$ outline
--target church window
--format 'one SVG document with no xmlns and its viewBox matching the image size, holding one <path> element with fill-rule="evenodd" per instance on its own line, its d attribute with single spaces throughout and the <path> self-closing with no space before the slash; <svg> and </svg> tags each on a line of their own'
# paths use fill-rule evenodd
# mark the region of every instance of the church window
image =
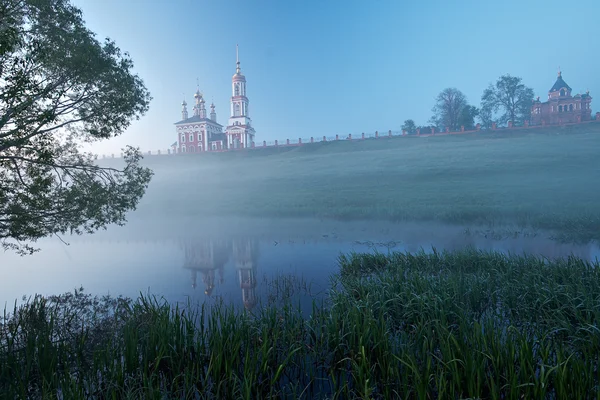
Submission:
<svg viewBox="0 0 600 400">
<path fill-rule="evenodd" d="M 239 84 L 236 84 L 235 87 L 235 96 L 239 96 L 240 94 L 240 88 Z"/>
<path fill-rule="evenodd" d="M 198 140 L 199 142 L 202 141 L 202 133 L 200 133 L 202 132 L 198 133 Z"/>
<path fill-rule="evenodd" d="M 186 152 L 186 148 L 185 145 L 182 145 L 181 150 L 184 154 Z"/>
<path fill-rule="evenodd" d="M 240 114 L 240 107 L 238 103 L 236 103 L 234 107 L 234 116 L 239 116 Z"/>
<path fill-rule="evenodd" d="M 189 137 L 189 141 L 192 142 L 194 141 L 194 137 L 193 133 L 190 133 Z"/>
<path fill-rule="evenodd" d="M 565 96 L 565 91 L 566 90 L 562 89 L 560 91 L 560 96 Z"/>
<path fill-rule="evenodd" d="M 195 153 L 193 152 L 195 152 L 195 148 L 194 146 L 190 146 L 189 148 L 189 152 Z"/>
<path fill-rule="evenodd" d="M 185 134 L 182 134 L 181 137 L 181 142 L 185 142 Z"/>
<path fill-rule="evenodd" d="M 573 111 L 573 104 L 570 104 L 569 109 L 569 111 Z"/>
</svg>

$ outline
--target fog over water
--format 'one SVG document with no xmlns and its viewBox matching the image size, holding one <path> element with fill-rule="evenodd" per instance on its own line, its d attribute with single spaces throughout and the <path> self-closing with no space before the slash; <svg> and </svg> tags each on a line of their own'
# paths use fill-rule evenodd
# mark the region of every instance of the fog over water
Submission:
<svg viewBox="0 0 600 400">
<path fill-rule="evenodd" d="M 543 233 L 526 233 L 507 230 L 495 232 L 429 223 L 394 223 L 361 221 L 347 222 L 313 219 L 207 218 L 200 220 L 172 219 L 134 219 L 126 227 L 112 227 L 95 235 L 63 238 L 68 246 L 56 238 L 41 240 L 37 245 L 43 250 L 31 256 L 21 257 L 9 252 L 0 253 L 0 304 L 10 306 L 24 295 L 62 293 L 82 286 L 87 292 L 135 297 L 142 292 L 163 296 L 171 302 L 191 300 L 195 302 L 222 298 L 250 308 L 263 299 L 270 277 L 295 275 L 313 283 L 311 291 L 320 292 L 327 288 L 329 276 L 337 271 L 337 258 L 340 253 L 374 251 L 411 251 L 438 249 L 455 250 L 472 246 L 480 249 L 550 257 L 565 257 L 571 254 L 590 261 L 600 258 L 600 250 L 597 244 L 562 244 L 551 240 Z"/>
</svg>

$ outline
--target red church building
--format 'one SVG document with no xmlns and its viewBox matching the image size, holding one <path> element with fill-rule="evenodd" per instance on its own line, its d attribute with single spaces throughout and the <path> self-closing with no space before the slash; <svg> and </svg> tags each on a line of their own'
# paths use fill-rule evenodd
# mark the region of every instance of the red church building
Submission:
<svg viewBox="0 0 600 400">
<path fill-rule="evenodd" d="M 557 80 L 548 93 L 548 101 L 542 102 L 537 98 L 533 103 L 531 110 L 531 125 L 540 125 L 545 124 L 550 125 L 570 123 L 577 123 L 591 120 L 591 97 L 588 92 L 584 94 L 577 94 L 573 97 L 571 87 L 563 80 L 561 72 L 559 70 Z"/>
</svg>

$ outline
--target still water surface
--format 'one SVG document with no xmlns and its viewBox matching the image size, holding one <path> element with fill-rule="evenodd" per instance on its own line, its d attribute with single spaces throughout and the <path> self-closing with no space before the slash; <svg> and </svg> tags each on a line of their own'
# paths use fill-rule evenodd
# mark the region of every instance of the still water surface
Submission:
<svg viewBox="0 0 600 400">
<path fill-rule="evenodd" d="M 486 232 L 473 230 L 467 235 L 464 228 L 429 224 L 397 224 L 377 222 L 343 222 L 307 219 L 296 220 L 206 219 L 202 221 L 133 221 L 125 227 L 115 227 L 91 236 L 63 238 L 69 245 L 56 238 L 44 240 L 37 243 L 41 251 L 31 256 L 20 257 L 8 252 L 0 254 L 0 306 L 9 308 L 24 295 L 63 293 L 82 286 L 86 292 L 134 297 L 142 293 L 156 294 L 172 302 L 200 302 L 221 298 L 251 308 L 265 295 L 268 280 L 277 276 L 299 276 L 312 283 L 312 292 L 319 292 L 328 288 L 329 276 L 337 271 L 337 257 L 342 253 L 375 251 L 412 251 L 438 249 L 454 250 L 471 246 L 481 249 L 515 253 L 531 253 L 548 257 L 565 257 L 571 254 L 592 261 L 600 258 L 600 248 L 595 244 L 578 245 L 557 243 L 541 233 L 525 236 L 516 230 L 502 239 Z"/>
</svg>

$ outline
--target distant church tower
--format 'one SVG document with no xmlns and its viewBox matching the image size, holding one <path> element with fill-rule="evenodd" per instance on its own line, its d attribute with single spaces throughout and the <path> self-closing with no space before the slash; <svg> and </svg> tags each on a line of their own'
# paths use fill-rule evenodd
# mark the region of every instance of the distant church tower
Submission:
<svg viewBox="0 0 600 400">
<path fill-rule="evenodd" d="M 217 121 L 216 113 L 215 108 L 215 107 L 214 103 L 211 103 L 210 109 L 211 107 L 210 119 L 215 122 Z"/>
<path fill-rule="evenodd" d="M 187 103 L 184 98 L 182 105 L 182 120 L 184 120 L 188 119 Z"/>
<path fill-rule="evenodd" d="M 255 139 L 255 132 L 248 114 L 248 105 L 249 101 L 247 97 L 246 86 L 246 78 L 241 72 L 238 48 L 236 44 L 236 72 L 232 78 L 232 83 L 231 112 L 228 124 L 225 131 L 227 139 L 227 147 L 235 149 L 238 148 L 250 148 Z"/>
</svg>

